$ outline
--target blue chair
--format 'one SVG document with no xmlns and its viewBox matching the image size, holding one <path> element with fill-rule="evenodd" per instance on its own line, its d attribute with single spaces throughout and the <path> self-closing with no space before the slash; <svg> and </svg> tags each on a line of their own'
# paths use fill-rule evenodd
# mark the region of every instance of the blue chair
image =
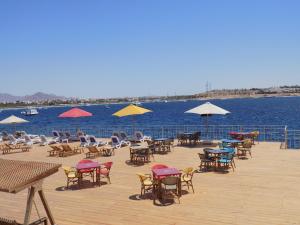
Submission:
<svg viewBox="0 0 300 225">
<path fill-rule="evenodd" d="M 235 165 L 234 160 L 234 155 L 233 153 L 229 153 L 225 155 L 222 155 L 220 159 L 219 158 L 218 163 L 221 164 L 219 165 L 224 167 L 224 168 L 229 166 L 229 164 L 232 168 L 234 172 Z"/>
</svg>

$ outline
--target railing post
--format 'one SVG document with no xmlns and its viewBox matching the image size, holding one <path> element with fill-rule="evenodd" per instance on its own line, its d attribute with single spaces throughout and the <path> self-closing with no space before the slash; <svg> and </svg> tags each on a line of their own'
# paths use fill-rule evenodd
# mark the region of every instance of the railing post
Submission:
<svg viewBox="0 0 300 225">
<path fill-rule="evenodd" d="M 289 148 L 288 147 L 288 133 L 287 126 L 285 126 L 285 149 Z"/>
</svg>

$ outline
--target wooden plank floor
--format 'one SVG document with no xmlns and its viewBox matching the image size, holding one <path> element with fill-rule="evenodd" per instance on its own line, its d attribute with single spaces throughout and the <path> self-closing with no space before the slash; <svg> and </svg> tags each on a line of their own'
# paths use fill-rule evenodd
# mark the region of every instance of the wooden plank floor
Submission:
<svg viewBox="0 0 300 225">
<path fill-rule="evenodd" d="M 54 214 L 57 224 L 61 225 L 66 224 L 78 225 L 89 224 L 109 225 L 134 224 L 186 225 L 191 224 L 221 225 L 228 224 L 245 225 L 264 224 L 273 225 L 294 224 L 300 224 L 300 151 L 280 150 L 278 143 L 259 143 L 253 149 L 253 158 L 248 160 L 236 160 L 236 171 L 225 174 L 211 172 L 195 174 L 194 179 L 195 194 L 188 192 L 181 197 L 181 204 L 176 203 L 168 206 L 157 206 L 149 199 L 139 199 L 140 185 L 136 172 L 142 172 L 149 173 L 151 163 L 143 166 L 134 166 L 125 164 L 129 157 L 129 148 L 118 149 L 115 156 L 98 158 L 99 162 L 114 161 L 111 173 L 112 184 L 106 184 L 99 187 L 92 187 L 79 190 L 64 190 L 66 180 L 63 170 L 47 179 L 44 184 L 45 193 Z M 163 163 L 181 169 L 191 166 L 196 168 L 199 164 L 197 153 L 203 150 L 199 148 L 190 148 L 176 147 L 172 152 L 166 155 L 155 155 L 155 163 Z M 22 221 L 26 202 L 27 190 L 17 194 L 0 193 L 0 217 L 11 217 Z M 1 158 L 23 160 L 54 162 L 72 166 L 85 156 L 78 155 L 65 158 L 47 157 L 48 147 L 35 147 L 30 153 L 18 153 L 0 156 Z M 40 209 L 40 215 L 45 215 L 38 198 L 35 202 Z M 37 213 L 33 210 L 33 219 L 37 217 Z"/>
</svg>

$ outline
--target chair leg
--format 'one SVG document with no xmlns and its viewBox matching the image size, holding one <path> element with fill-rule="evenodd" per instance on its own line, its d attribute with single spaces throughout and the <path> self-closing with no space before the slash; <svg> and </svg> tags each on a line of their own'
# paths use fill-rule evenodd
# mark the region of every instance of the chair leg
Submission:
<svg viewBox="0 0 300 225">
<path fill-rule="evenodd" d="M 194 190 L 192 181 L 190 181 L 190 183 L 193 193 L 195 193 Z"/>
</svg>

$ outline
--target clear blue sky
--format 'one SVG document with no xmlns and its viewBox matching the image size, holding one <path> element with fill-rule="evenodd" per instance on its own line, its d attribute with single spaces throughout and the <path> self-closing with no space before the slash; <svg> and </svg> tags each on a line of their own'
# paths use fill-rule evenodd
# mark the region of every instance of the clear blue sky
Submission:
<svg viewBox="0 0 300 225">
<path fill-rule="evenodd" d="M 300 1 L 280 0 L 251 0 L 247 1 L 237 0 L 178 1 L 174 0 L 118 0 L 77 1 L 65 0 L 31 1 L 1 0 L 0 7 L 0 91 L 18 95 L 31 94 L 38 91 L 68 96 L 89 97 L 140 96 L 146 95 L 187 94 L 205 91 L 205 84 L 208 80 L 214 88 L 266 87 L 284 84 L 300 84 Z"/>
</svg>

